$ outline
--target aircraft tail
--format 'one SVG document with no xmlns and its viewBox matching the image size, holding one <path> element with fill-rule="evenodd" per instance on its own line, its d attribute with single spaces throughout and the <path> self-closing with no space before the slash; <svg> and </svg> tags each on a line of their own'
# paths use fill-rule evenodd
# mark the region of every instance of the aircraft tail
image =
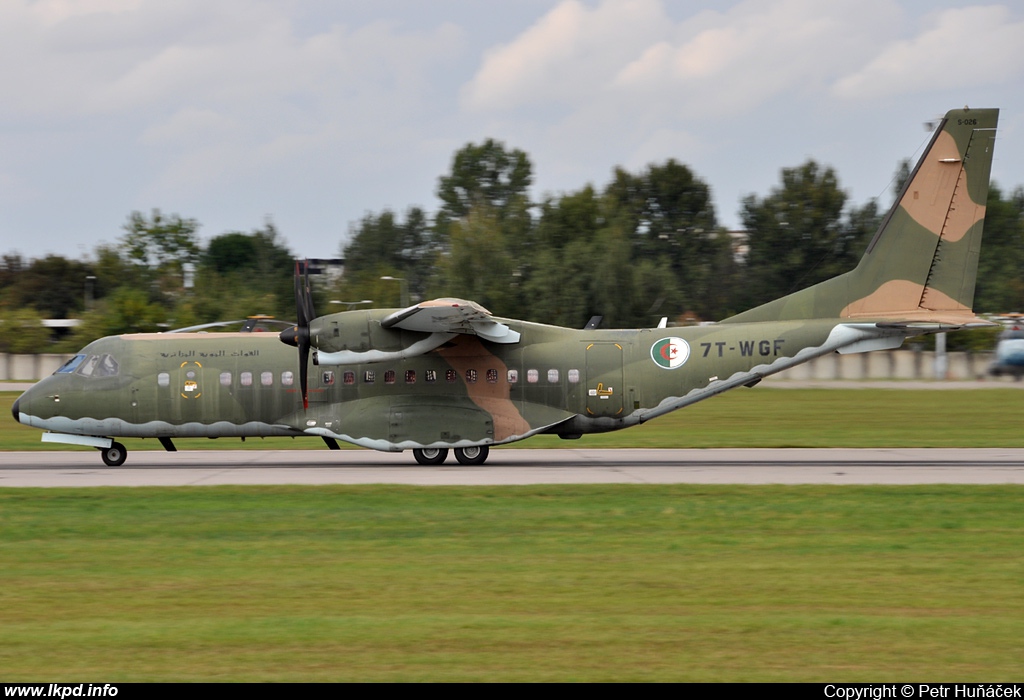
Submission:
<svg viewBox="0 0 1024 700">
<path fill-rule="evenodd" d="M 927 148 L 868 247 L 858 266 L 852 271 L 729 318 L 722 323 L 832 318 L 880 321 L 902 324 L 935 324 L 961 326 L 981 321 L 975 318 L 972 309 L 998 114 L 998 109 L 963 109 L 948 112 L 937 128 Z"/>
</svg>

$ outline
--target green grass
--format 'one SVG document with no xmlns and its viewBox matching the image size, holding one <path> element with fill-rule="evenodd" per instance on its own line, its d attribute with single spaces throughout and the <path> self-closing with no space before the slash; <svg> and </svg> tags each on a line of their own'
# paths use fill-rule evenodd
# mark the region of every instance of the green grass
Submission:
<svg viewBox="0 0 1024 700">
<path fill-rule="evenodd" d="M 239 487 L 105 489 L 0 489 L 0 633 L 0 676 L 6 681 L 248 680 L 253 681 L 899 681 L 913 678 L 988 681 L 1018 678 L 1024 656 L 1024 513 L 1021 487 L 629 486 L 616 485 L 481 488 L 349 487 Z"/>
<path fill-rule="evenodd" d="M 519 447 L 690 447 L 701 448 L 724 447 L 1024 447 L 1021 419 L 1024 414 L 1024 391 L 1009 389 L 962 390 L 778 389 L 763 387 L 733 391 L 628 430 L 599 435 L 589 435 L 578 441 L 564 441 L 552 436 L 541 436 L 515 444 Z M 319 439 L 270 438 L 265 440 L 209 439 L 175 440 L 179 449 L 325 449 Z M 0 450 L 84 449 L 40 444 L 39 431 L 5 419 L 17 394 L 0 392 Z M 156 440 L 123 440 L 128 450 L 162 449 Z"/>
</svg>

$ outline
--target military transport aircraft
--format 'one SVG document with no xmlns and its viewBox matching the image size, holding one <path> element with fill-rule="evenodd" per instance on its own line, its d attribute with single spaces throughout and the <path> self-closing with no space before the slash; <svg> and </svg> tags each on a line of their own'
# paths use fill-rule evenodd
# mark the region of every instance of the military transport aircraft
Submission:
<svg viewBox="0 0 1024 700">
<path fill-rule="evenodd" d="M 278 334 L 143 334 L 106 337 L 90 344 L 55 373 L 24 393 L 12 406 L 16 421 L 45 430 L 43 441 L 97 447 L 107 465 L 122 465 L 127 454 L 118 437 L 156 438 L 170 451 L 176 437 L 319 436 L 333 449 L 339 440 L 387 452 L 411 449 L 420 464 L 441 464 L 452 448 L 461 464 L 483 464 L 490 448 L 546 432 L 567 439 L 630 427 L 737 387 L 752 387 L 765 377 L 827 353 L 855 353 L 899 347 L 908 336 L 989 324 L 973 314 L 972 307 L 998 109 L 966 109 L 949 111 L 855 270 L 716 323 L 699 327 L 628 330 L 571 329 L 495 317 L 473 301 L 440 298 L 402 309 L 355 310 L 316 317 L 306 279 L 296 274 L 297 325 Z"/>
</svg>

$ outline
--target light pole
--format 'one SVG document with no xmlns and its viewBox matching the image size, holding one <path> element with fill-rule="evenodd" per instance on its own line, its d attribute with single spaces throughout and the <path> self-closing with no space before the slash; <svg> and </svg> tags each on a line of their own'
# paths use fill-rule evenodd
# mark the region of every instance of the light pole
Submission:
<svg viewBox="0 0 1024 700">
<path fill-rule="evenodd" d="M 405 278 L 399 278 L 391 276 L 383 276 L 378 279 L 389 281 L 398 281 L 400 284 L 400 292 L 401 304 L 403 308 L 410 306 L 407 281 Z"/>
<path fill-rule="evenodd" d="M 97 277 L 93 275 L 87 275 L 85 279 L 85 311 L 92 311 L 94 292 L 94 283 Z"/>
</svg>

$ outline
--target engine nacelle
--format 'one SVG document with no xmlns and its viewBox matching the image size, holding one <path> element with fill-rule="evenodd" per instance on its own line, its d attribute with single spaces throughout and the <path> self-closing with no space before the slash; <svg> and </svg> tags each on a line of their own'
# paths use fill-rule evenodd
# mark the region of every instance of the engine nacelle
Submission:
<svg viewBox="0 0 1024 700">
<path fill-rule="evenodd" d="M 397 360 L 420 355 L 435 349 L 452 338 L 456 334 L 420 332 L 381 327 L 381 320 L 391 314 L 390 310 L 355 310 L 318 317 L 310 323 L 310 344 L 314 348 L 313 363 L 321 365 L 343 365 Z"/>
</svg>

